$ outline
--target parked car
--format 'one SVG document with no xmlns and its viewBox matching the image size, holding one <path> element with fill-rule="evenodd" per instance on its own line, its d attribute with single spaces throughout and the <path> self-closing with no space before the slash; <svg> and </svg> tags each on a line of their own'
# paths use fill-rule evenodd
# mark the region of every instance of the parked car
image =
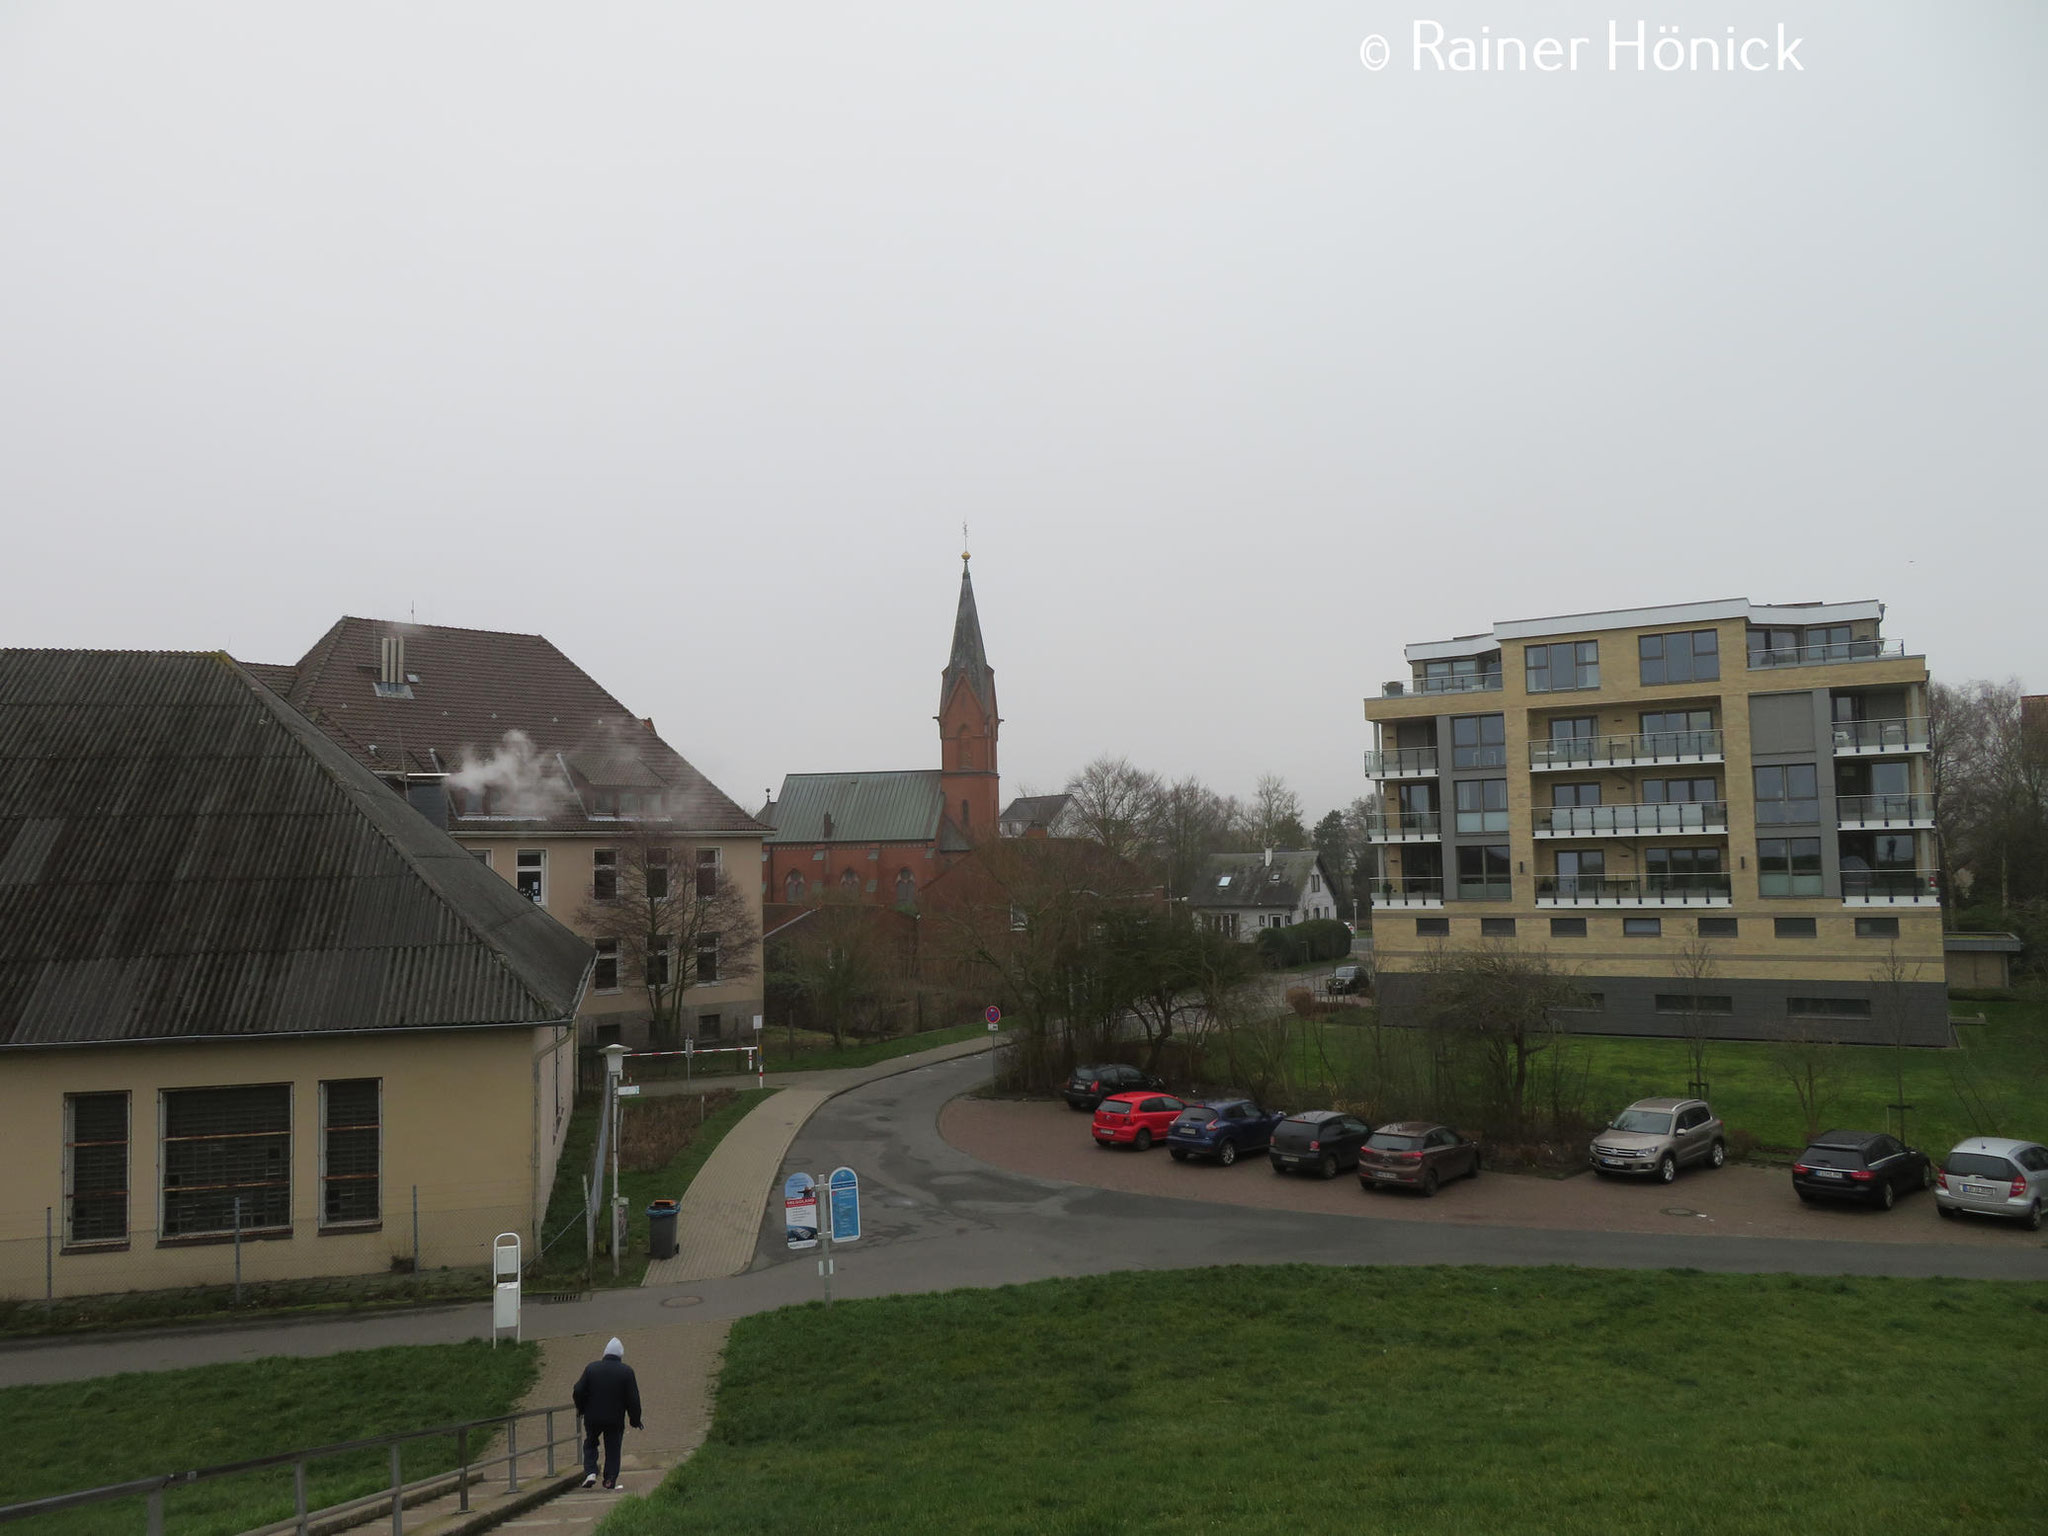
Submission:
<svg viewBox="0 0 2048 1536">
<path fill-rule="evenodd" d="M 1363 969 L 1358 964 L 1346 964 L 1337 967 L 1326 981 L 1326 992 L 1335 995 L 1362 993 L 1367 989 Z"/>
<path fill-rule="evenodd" d="M 1704 1100 L 1662 1097 L 1639 1100 L 1620 1113 L 1608 1128 L 1596 1135 L 1588 1152 L 1591 1165 L 1598 1174 L 1648 1173 L 1669 1184 L 1681 1166 L 1698 1162 L 1717 1169 L 1725 1163 L 1725 1126 Z"/>
<path fill-rule="evenodd" d="M 1163 1088 L 1163 1082 L 1133 1066 L 1117 1063 L 1106 1063 L 1098 1065 L 1078 1065 L 1070 1076 L 1063 1090 L 1063 1096 L 1070 1107 L 1078 1111 L 1093 1111 L 1108 1094 Z"/>
<path fill-rule="evenodd" d="M 2021 1220 L 2029 1230 L 2040 1230 L 2048 1197 L 2048 1149 L 2036 1143 L 2000 1138 L 1971 1137 L 1954 1147 L 1936 1174 L 1935 1194 L 1938 1213 L 1947 1218 L 1964 1211 Z"/>
<path fill-rule="evenodd" d="M 1482 1162 L 1479 1144 L 1462 1137 L 1448 1126 L 1420 1121 L 1383 1124 L 1367 1139 L 1358 1162 L 1358 1175 L 1362 1188 L 1369 1190 L 1400 1187 L 1419 1189 L 1424 1196 L 1433 1196 L 1442 1181 L 1459 1177 L 1477 1177 Z"/>
<path fill-rule="evenodd" d="M 1316 1110 L 1298 1113 L 1282 1120 L 1273 1132 L 1268 1156 L 1276 1174 L 1313 1168 L 1323 1179 L 1334 1177 L 1341 1168 L 1357 1168 L 1361 1147 L 1372 1132 L 1371 1125 L 1342 1111 Z"/>
<path fill-rule="evenodd" d="M 1933 1186 L 1935 1173 L 1926 1153 L 1909 1147 L 1885 1133 L 1834 1129 L 1816 1137 L 1792 1166 L 1792 1185 L 1803 1203 L 1825 1198 L 1863 1201 L 1890 1210 L 1898 1195 Z"/>
<path fill-rule="evenodd" d="M 1235 1163 L 1241 1153 L 1269 1147 L 1274 1129 L 1285 1117 L 1284 1111 L 1265 1110 L 1248 1097 L 1192 1103 L 1172 1122 L 1167 1139 L 1170 1154 L 1178 1162 L 1193 1157 L 1212 1158 L 1227 1167 Z"/>
<path fill-rule="evenodd" d="M 1146 1092 L 1119 1093 L 1104 1098 L 1095 1111 L 1092 1127 L 1093 1136 L 1099 1146 L 1127 1145 L 1141 1151 L 1149 1149 L 1155 1141 L 1166 1136 L 1175 1119 L 1188 1107 L 1185 1101 L 1172 1095 Z"/>
</svg>

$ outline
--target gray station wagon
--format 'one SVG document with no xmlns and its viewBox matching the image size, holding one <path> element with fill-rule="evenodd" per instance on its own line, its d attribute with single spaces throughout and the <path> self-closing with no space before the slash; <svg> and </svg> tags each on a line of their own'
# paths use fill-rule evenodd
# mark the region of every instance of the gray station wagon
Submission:
<svg viewBox="0 0 2048 1536">
<path fill-rule="evenodd" d="M 1936 1177 L 1935 1198 L 1941 1217 L 1967 1212 L 2019 1220 L 2030 1230 L 2040 1230 L 2048 1200 L 2048 1148 L 2032 1142 L 1986 1137 L 1971 1137 L 1959 1144 L 1947 1155 Z"/>
</svg>

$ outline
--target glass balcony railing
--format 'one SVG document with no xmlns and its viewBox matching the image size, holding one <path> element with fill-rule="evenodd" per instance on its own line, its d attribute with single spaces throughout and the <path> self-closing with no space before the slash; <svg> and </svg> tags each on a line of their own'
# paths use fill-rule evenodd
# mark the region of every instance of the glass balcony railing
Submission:
<svg viewBox="0 0 2048 1536">
<path fill-rule="evenodd" d="M 1443 880 L 1436 876 L 1412 876 L 1371 881 L 1370 887 L 1372 905 L 1390 907 L 1441 906 L 1443 901 Z"/>
<path fill-rule="evenodd" d="M 1727 832 L 1727 809 L 1724 801 L 1700 801 L 1563 807 L 1537 807 L 1533 813 L 1534 832 L 1538 837 L 1619 836 Z"/>
<path fill-rule="evenodd" d="M 1907 793 L 1873 795 L 1838 796 L 1836 802 L 1838 824 L 1843 827 L 1930 827 L 1933 821 L 1932 795 Z"/>
<path fill-rule="evenodd" d="M 1409 685 L 1409 692 L 1420 695 L 1436 695 L 1499 691 L 1503 689 L 1503 674 L 1498 671 L 1477 673 L 1462 673 L 1440 676 L 1416 678 Z"/>
<path fill-rule="evenodd" d="M 1512 880 L 1498 879 L 1462 878 L 1457 881 L 1457 895 L 1460 900 L 1508 900 L 1512 898 Z"/>
<path fill-rule="evenodd" d="M 1748 665 L 1751 670 L 1902 658 L 1906 654 L 1902 641 L 1874 638 L 1781 646 L 1753 646 L 1748 653 Z"/>
<path fill-rule="evenodd" d="M 1927 751 L 1928 747 L 1928 723 L 1925 717 L 1835 722 L 1832 727 L 1833 750 L 1838 754 L 1876 755 Z"/>
<path fill-rule="evenodd" d="M 1435 840 L 1441 837 L 1441 814 L 1433 812 L 1388 812 L 1369 815 L 1366 819 L 1368 840 L 1376 842 Z"/>
<path fill-rule="evenodd" d="M 1436 747 L 1402 749 L 1369 750 L 1364 753 L 1364 770 L 1367 777 L 1377 778 L 1432 776 L 1438 774 L 1438 757 Z"/>
<path fill-rule="evenodd" d="M 1539 905 L 1687 906 L 1729 904 L 1732 894 L 1729 876 L 1724 873 L 1627 876 L 1542 876 L 1537 879 L 1536 898 Z"/>
<path fill-rule="evenodd" d="M 1721 761 L 1723 750 L 1722 731 L 1714 729 L 1625 735 L 1587 736 L 1532 742 L 1529 746 L 1530 767 L 1534 770 L 1554 768 Z"/>
<path fill-rule="evenodd" d="M 1931 870 L 1857 870 L 1843 869 L 1842 874 L 1843 901 L 1851 905 L 1939 905 L 1936 872 Z"/>
</svg>

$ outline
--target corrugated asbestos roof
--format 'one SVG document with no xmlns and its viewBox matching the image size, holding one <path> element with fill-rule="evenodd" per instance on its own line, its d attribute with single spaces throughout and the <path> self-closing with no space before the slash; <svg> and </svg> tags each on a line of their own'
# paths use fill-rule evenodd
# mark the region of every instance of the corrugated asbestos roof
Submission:
<svg viewBox="0 0 2048 1536">
<path fill-rule="evenodd" d="M 225 656 L 160 653 L 0 650 L 0 1045 L 17 1047 L 148 1040 L 257 1037 L 379 1029 L 533 1024 L 572 1017 L 590 959 L 590 947 L 423 818 L 280 698 Z"/>
<path fill-rule="evenodd" d="M 1268 868 L 1264 853 L 1211 855 L 1205 862 L 1191 889 L 1190 906 L 1198 908 L 1296 908 L 1318 863 L 1317 851 L 1275 850 Z"/>
<path fill-rule="evenodd" d="M 939 835 L 944 803 L 939 770 L 911 770 L 887 772 L 788 775 L 772 806 L 775 827 L 766 842 L 804 844 L 835 842 L 912 842 L 932 840 Z"/>
</svg>

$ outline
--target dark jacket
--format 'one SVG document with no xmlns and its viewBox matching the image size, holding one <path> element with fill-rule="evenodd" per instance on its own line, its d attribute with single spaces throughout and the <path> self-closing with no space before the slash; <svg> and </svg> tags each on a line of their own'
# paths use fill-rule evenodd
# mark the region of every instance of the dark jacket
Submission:
<svg viewBox="0 0 2048 1536">
<path fill-rule="evenodd" d="M 641 1403 L 635 1372 L 619 1358 L 607 1356 L 586 1366 L 572 1393 L 574 1404 L 586 1423 L 600 1426 L 621 1425 L 629 1418 L 634 1429 L 641 1428 Z"/>
</svg>

